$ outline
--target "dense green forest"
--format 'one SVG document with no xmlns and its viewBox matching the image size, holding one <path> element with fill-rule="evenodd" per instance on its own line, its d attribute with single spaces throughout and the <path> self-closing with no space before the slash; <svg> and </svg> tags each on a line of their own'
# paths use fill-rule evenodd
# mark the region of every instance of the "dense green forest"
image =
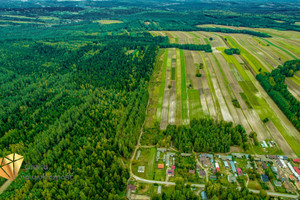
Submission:
<svg viewBox="0 0 300 200">
<path fill-rule="evenodd" d="M 34 165 L 47 165 L 49 169 L 45 171 L 41 170 L 23 171 L 19 175 L 59 175 L 72 174 L 75 179 L 66 181 L 44 181 L 40 182 L 26 181 L 18 179 L 1 195 L 1 199 L 74 199 L 80 197 L 80 199 L 118 199 L 123 197 L 129 175 L 128 169 L 122 164 L 121 157 L 129 158 L 137 141 L 141 126 L 145 117 L 145 111 L 148 100 L 147 82 L 149 81 L 158 49 L 154 38 L 149 33 L 132 39 L 133 43 L 119 45 L 115 37 L 103 37 L 93 41 L 89 37 L 79 42 L 76 37 L 60 42 L 53 39 L 27 40 L 2 40 L 0 50 L 0 91 L 0 134 L 1 156 L 5 156 L 13 152 L 23 155 L 25 162 Z M 127 50 L 135 50 L 133 55 Z M 126 40 L 120 36 L 119 41 Z M 149 41 L 146 46 L 145 40 Z"/>
<path fill-rule="evenodd" d="M 283 66 L 279 66 L 270 73 L 264 72 L 257 75 L 256 78 L 260 83 L 265 90 L 284 113 L 287 117 L 294 125 L 300 132 L 300 102 L 288 91 L 287 86 L 285 82 L 286 77 L 293 77 L 295 73 L 300 70 L 300 60 L 294 60 L 285 62 Z"/>
<path fill-rule="evenodd" d="M 166 131 L 160 131 L 158 125 L 153 128 L 148 128 L 144 131 L 143 140 L 149 140 L 150 145 L 151 144 L 162 146 L 166 146 L 170 145 L 171 141 L 178 150 L 182 152 L 192 152 L 193 149 L 196 152 L 229 152 L 231 146 L 236 145 L 240 145 L 242 148 L 247 149 L 249 148 L 248 137 L 244 129 L 241 125 L 234 126 L 232 122 L 227 122 L 223 121 L 217 122 L 211 119 L 201 119 L 199 120 L 192 120 L 190 123 L 190 127 L 184 126 L 168 125 Z"/>
</svg>

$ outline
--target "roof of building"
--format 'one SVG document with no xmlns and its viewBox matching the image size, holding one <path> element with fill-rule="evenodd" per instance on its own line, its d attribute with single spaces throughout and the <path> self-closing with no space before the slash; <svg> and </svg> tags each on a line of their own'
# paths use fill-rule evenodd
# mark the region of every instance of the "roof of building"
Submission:
<svg viewBox="0 0 300 200">
<path fill-rule="evenodd" d="M 268 182 L 269 181 L 269 177 L 266 175 L 261 175 L 261 178 L 263 182 Z"/>
<path fill-rule="evenodd" d="M 237 168 L 237 171 L 238 175 L 242 175 L 243 173 L 241 169 L 239 168 Z"/>
<path fill-rule="evenodd" d="M 224 161 L 224 165 L 225 167 L 229 167 L 229 166 L 227 161 Z"/>
<path fill-rule="evenodd" d="M 206 172 L 204 170 L 200 170 L 199 173 L 199 175 L 204 176 L 206 175 Z"/>
<path fill-rule="evenodd" d="M 138 168 L 138 172 L 144 172 L 145 170 L 145 166 L 139 166 Z"/>
<path fill-rule="evenodd" d="M 232 175 L 228 175 L 227 177 L 229 182 L 236 182 L 236 177 Z"/>
<path fill-rule="evenodd" d="M 207 200 L 207 196 L 205 191 L 202 191 L 201 193 L 201 197 L 203 200 Z"/>
<path fill-rule="evenodd" d="M 161 169 L 163 169 L 164 168 L 164 164 L 158 164 L 158 168 Z"/>
<path fill-rule="evenodd" d="M 279 187 L 283 186 L 282 185 L 281 181 L 275 180 L 273 182 L 275 186 Z"/>
<path fill-rule="evenodd" d="M 238 158 L 242 158 L 245 154 L 241 153 L 232 153 L 232 155 Z"/>
<path fill-rule="evenodd" d="M 298 167 L 296 166 L 294 166 L 295 171 L 300 175 L 300 171 Z"/>
<path fill-rule="evenodd" d="M 127 187 L 127 191 L 129 189 L 133 191 L 134 189 L 135 191 L 135 185 L 129 184 Z"/>
<path fill-rule="evenodd" d="M 277 155 L 268 155 L 268 158 L 271 159 L 277 159 Z"/>
<path fill-rule="evenodd" d="M 277 173 L 278 170 L 277 169 L 275 166 L 272 166 L 271 169 L 274 173 Z"/>
<path fill-rule="evenodd" d="M 160 194 L 161 194 L 161 186 L 158 186 L 158 190 L 157 193 Z"/>
<path fill-rule="evenodd" d="M 190 168 L 189 173 L 193 173 L 194 175 L 195 171 L 196 170 L 191 170 Z"/>
<path fill-rule="evenodd" d="M 169 174 L 174 175 L 174 170 L 171 169 L 171 171 L 169 168 L 168 173 Z"/>
<path fill-rule="evenodd" d="M 294 159 L 294 162 L 299 163 L 300 163 L 300 159 Z"/>
<path fill-rule="evenodd" d="M 265 162 L 262 162 L 262 168 L 265 169 L 267 168 L 267 166 Z"/>
<path fill-rule="evenodd" d="M 293 175 L 289 175 L 289 179 L 293 181 L 295 180 L 294 176 Z"/>
<path fill-rule="evenodd" d="M 172 164 L 171 169 L 175 169 L 176 168 L 174 164 L 173 166 Z"/>
<path fill-rule="evenodd" d="M 297 183 L 296 184 L 296 185 L 299 191 L 300 189 L 300 182 L 299 182 Z"/>
</svg>

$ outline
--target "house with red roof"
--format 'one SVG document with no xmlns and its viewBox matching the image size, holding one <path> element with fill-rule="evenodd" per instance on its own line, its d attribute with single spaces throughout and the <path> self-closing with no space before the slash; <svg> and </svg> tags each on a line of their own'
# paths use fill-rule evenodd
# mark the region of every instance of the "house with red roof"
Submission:
<svg viewBox="0 0 300 200">
<path fill-rule="evenodd" d="M 296 163 L 300 163 L 300 159 L 294 159 L 295 164 Z"/>
<path fill-rule="evenodd" d="M 298 167 L 294 166 L 295 171 L 300 175 L 300 169 L 299 171 Z"/>
<path fill-rule="evenodd" d="M 239 168 L 237 168 L 237 171 L 238 175 L 243 175 L 243 173 L 241 169 Z"/>
<path fill-rule="evenodd" d="M 168 176 L 174 176 L 174 170 L 170 169 L 172 170 L 169 169 L 168 172 Z"/>
<path fill-rule="evenodd" d="M 174 170 L 175 169 L 175 165 L 172 165 L 171 168 L 172 169 Z"/>
</svg>

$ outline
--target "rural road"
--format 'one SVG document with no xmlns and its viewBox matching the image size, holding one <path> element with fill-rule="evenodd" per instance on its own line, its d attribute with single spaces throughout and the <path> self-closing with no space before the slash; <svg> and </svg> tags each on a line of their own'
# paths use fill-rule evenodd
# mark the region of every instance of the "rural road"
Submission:
<svg viewBox="0 0 300 200">
<path fill-rule="evenodd" d="M 132 173 L 131 172 L 131 176 L 135 179 L 140 182 L 146 183 L 150 183 L 155 184 L 155 183 L 169 186 L 172 185 L 176 185 L 176 183 L 174 182 L 159 181 L 151 180 L 144 179 L 137 176 Z M 267 194 L 268 196 L 283 197 L 294 199 L 298 199 L 299 195 L 286 194 L 273 192 L 267 192 Z M 205 188 L 205 184 L 191 184 L 191 186 L 196 187 Z M 261 192 L 258 190 L 249 189 L 249 191 L 254 193 L 257 194 Z M 242 188 L 238 187 L 239 190 Z"/>
</svg>

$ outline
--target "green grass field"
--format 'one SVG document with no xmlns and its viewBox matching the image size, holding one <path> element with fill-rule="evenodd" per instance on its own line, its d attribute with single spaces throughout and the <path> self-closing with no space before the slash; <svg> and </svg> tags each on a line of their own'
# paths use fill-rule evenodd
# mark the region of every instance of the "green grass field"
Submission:
<svg viewBox="0 0 300 200">
<path fill-rule="evenodd" d="M 189 117 L 187 101 L 188 100 L 187 91 L 186 75 L 185 60 L 185 59 L 183 50 L 180 50 L 181 69 L 181 80 L 182 100 L 182 121 L 185 126 L 186 124 L 187 126 Z"/>
<path fill-rule="evenodd" d="M 159 98 L 157 108 L 157 121 L 160 122 L 161 120 L 161 116 L 163 101 L 165 85 L 166 75 L 167 64 L 168 56 L 168 49 L 166 49 L 165 52 L 163 65 L 162 74 L 161 83 L 159 93 Z"/>
<path fill-rule="evenodd" d="M 138 176 L 146 179 L 153 180 L 154 178 L 155 164 L 156 148 L 142 148 L 138 150 L 142 151 L 141 152 L 139 159 L 137 160 L 134 159 L 132 165 L 132 169 L 134 174 Z M 141 166 L 145 166 L 145 172 L 143 173 L 139 173 L 138 171 L 138 167 Z"/>
<path fill-rule="evenodd" d="M 189 89 L 191 90 L 188 90 L 189 107 L 190 113 L 190 119 L 197 119 L 202 118 L 200 117 L 204 115 L 203 114 L 200 99 L 199 91 L 197 90 Z"/>
</svg>

